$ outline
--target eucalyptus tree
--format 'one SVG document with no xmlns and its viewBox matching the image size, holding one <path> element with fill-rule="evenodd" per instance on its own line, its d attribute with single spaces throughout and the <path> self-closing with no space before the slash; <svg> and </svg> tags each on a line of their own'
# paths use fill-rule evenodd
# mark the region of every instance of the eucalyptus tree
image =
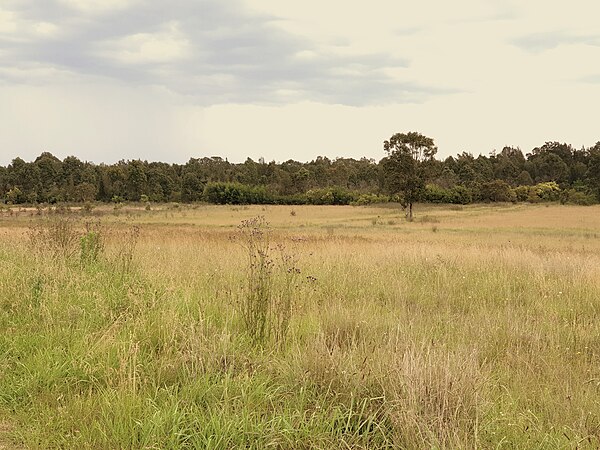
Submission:
<svg viewBox="0 0 600 450">
<path fill-rule="evenodd" d="M 399 195 L 402 205 L 407 211 L 407 219 L 412 222 L 413 216 L 413 206 L 415 202 L 422 200 L 424 194 L 427 175 L 427 165 L 433 161 L 437 150 L 433 139 L 416 132 L 396 133 L 388 140 L 384 141 L 384 150 L 389 154 L 382 161 L 387 187 L 391 194 Z"/>
</svg>

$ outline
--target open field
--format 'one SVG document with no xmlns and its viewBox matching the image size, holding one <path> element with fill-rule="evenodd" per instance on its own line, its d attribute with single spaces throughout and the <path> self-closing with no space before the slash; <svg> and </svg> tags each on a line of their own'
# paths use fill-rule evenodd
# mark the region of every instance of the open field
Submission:
<svg viewBox="0 0 600 450">
<path fill-rule="evenodd" d="M 414 223 L 405 222 L 401 210 L 392 207 L 242 206 L 162 206 L 147 212 L 143 207 L 99 207 L 88 213 L 0 210 L 0 448 L 74 448 L 78 449 L 209 448 L 600 448 L 600 206 L 521 205 L 448 207 L 418 206 Z M 275 313 L 289 300 L 289 325 L 259 342 L 251 338 L 241 310 L 252 286 L 247 241 L 237 228 L 241 221 L 261 215 L 270 222 L 273 266 L 268 275 Z M 57 246 L 56 239 L 72 233 L 82 234 L 85 221 L 103 241 L 97 258 L 82 259 L 80 238 Z M 61 232 L 56 223 L 68 223 Z"/>
</svg>

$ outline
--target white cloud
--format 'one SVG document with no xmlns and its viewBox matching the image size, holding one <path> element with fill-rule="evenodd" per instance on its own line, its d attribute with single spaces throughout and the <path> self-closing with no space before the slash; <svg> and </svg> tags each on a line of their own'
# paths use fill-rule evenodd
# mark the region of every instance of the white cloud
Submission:
<svg viewBox="0 0 600 450">
<path fill-rule="evenodd" d="M 357 105 L 361 104 L 422 101 L 430 96 L 453 91 L 450 85 L 442 89 L 419 82 L 406 71 L 395 77 L 389 75 L 396 68 L 407 66 L 407 60 L 386 51 L 359 52 L 346 45 L 332 49 L 324 48 L 306 36 L 297 36 L 274 25 L 269 14 L 249 14 L 238 2 L 225 4 L 214 0 L 195 2 L 188 0 L 175 0 L 167 10 L 156 1 L 134 4 L 108 2 L 111 7 L 131 7 L 127 12 L 108 11 L 106 16 L 98 17 L 70 8 L 57 8 L 55 4 L 47 7 L 24 8 L 20 11 L 26 19 L 36 26 L 38 36 L 21 31 L 5 43 L 12 58 L 5 58 L 4 65 L 22 68 L 34 63 L 80 73 L 82 77 L 101 76 L 130 83 L 162 86 L 174 92 L 189 95 L 199 104 L 207 105 L 226 102 L 278 104 L 305 100 Z M 55 32 L 53 36 L 40 36 L 38 31 Z M 56 23 L 59 29 L 54 29 L 49 23 Z M 49 78 L 46 83 L 53 84 L 56 80 Z"/>
<path fill-rule="evenodd" d="M 28 63 L 17 67 L 13 66 L 0 66 L 0 86 L 4 79 L 4 84 L 9 85 L 13 83 L 17 84 L 42 85 L 46 85 L 46 80 L 51 79 L 58 85 L 63 84 L 78 83 L 82 80 L 79 75 L 71 71 L 44 64 L 34 63 Z"/>
<path fill-rule="evenodd" d="M 25 42 L 41 38 L 50 38 L 57 35 L 59 31 L 59 27 L 54 23 L 47 21 L 29 20 L 21 16 L 16 11 L 4 10 L 0 8 L 0 38 L 3 38 L 9 42 Z"/>
<path fill-rule="evenodd" d="M 72 9 L 88 14 L 100 14 L 124 10 L 129 8 L 140 1 L 138 0 L 59 0 L 59 2 Z"/>
<path fill-rule="evenodd" d="M 58 32 L 59 28 L 56 24 L 42 21 L 34 24 L 32 28 L 35 34 L 42 36 L 47 37 L 55 36 Z"/>
<path fill-rule="evenodd" d="M 108 59 L 113 59 L 123 64 L 165 63 L 180 60 L 189 56 L 190 52 L 190 42 L 181 31 L 177 22 L 171 22 L 162 26 L 162 30 L 155 33 L 138 33 L 129 35 L 117 40 L 113 40 L 101 43 L 100 46 L 99 54 Z"/>
<path fill-rule="evenodd" d="M 56 0 L 52 2 L 10 1 L 8 8 L 0 9 L 0 121 L 8 131 L 0 134 L 0 146 L 18 154 L 34 156 L 45 149 L 77 154 L 87 159 L 108 160 L 143 157 L 180 162 L 192 156 L 221 155 L 235 161 L 253 158 L 308 160 L 318 155 L 381 158 L 381 142 L 395 132 L 415 130 L 435 138 L 442 157 L 464 150 L 479 154 L 511 144 L 527 151 L 547 140 L 564 140 L 578 147 L 598 141 L 595 106 L 600 102 L 600 46 L 596 23 L 600 10 L 597 0 L 574 0 L 570 3 L 535 0 L 458 0 L 454 2 L 378 0 L 369 4 L 344 0 L 285 2 L 278 0 L 174 0 L 167 5 L 156 0 Z"/>
<path fill-rule="evenodd" d="M 0 33 L 13 33 L 17 31 L 18 27 L 16 14 L 11 11 L 2 10 L 0 7 Z"/>
<path fill-rule="evenodd" d="M 307 60 L 312 61 L 316 60 L 321 59 L 321 55 L 320 55 L 316 52 L 312 50 L 302 50 L 295 53 L 294 57 L 300 60 Z"/>
</svg>

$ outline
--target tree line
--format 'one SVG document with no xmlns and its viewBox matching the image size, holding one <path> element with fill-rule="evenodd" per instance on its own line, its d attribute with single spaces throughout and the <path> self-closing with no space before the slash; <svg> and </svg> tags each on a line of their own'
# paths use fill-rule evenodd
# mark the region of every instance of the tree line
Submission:
<svg viewBox="0 0 600 450">
<path fill-rule="evenodd" d="M 123 160 L 113 164 L 95 164 L 70 156 L 62 160 L 45 151 L 33 161 L 27 162 L 17 157 L 7 166 L 0 166 L 0 201 L 7 204 L 77 202 L 120 202 L 124 201 L 165 202 L 187 202 L 202 201 L 231 204 L 364 204 L 393 200 L 411 204 L 415 201 L 468 204 L 474 202 L 557 201 L 584 204 L 600 202 L 600 142 L 589 148 L 576 149 L 567 143 L 547 142 L 525 154 L 519 148 L 505 147 L 500 151 L 477 156 L 464 152 L 441 160 L 436 158 L 436 149 L 432 139 L 417 133 L 398 133 L 383 144 L 388 155 L 381 160 L 319 157 L 309 162 L 289 161 L 281 162 L 248 159 L 242 163 L 232 163 L 220 157 L 191 158 L 186 164 L 173 164 L 135 160 Z"/>
</svg>

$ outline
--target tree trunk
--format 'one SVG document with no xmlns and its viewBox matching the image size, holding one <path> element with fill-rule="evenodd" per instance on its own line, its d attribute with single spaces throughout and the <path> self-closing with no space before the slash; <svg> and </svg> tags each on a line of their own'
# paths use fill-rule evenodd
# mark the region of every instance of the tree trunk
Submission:
<svg viewBox="0 0 600 450">
<path fill-rule="evenodd" d="M 411 201 L 408 205 L 408 211 L 407 218 L 409 222 L 412 222 L 413 220 L 413 204 Z"/>
</svg>

